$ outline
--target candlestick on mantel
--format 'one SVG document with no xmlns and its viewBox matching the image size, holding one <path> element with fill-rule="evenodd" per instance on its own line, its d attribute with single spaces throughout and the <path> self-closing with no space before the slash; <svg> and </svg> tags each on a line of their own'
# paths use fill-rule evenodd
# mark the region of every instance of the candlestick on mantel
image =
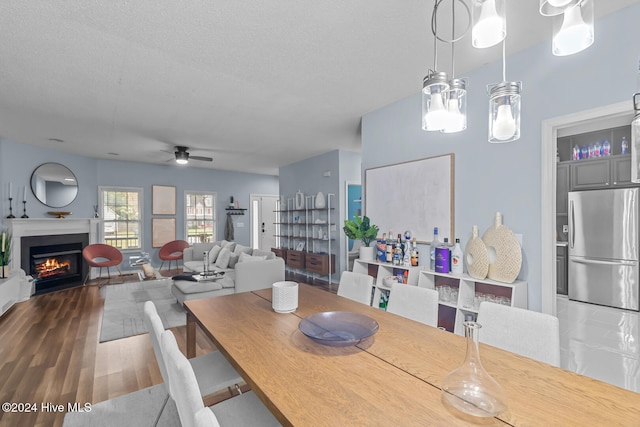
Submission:
<svg viewBox="0 0 640 427">
<path fill-rule="evenodd" d="M 29 218 L 29 217 L 26 213 L 26 200 L 23 200 L 23 216 L 22 214 L 21 218 Z"/>
<path fill-rule="evenodd" d="M 5 218 L 12 219 L 16 217 L 12 214 L 12 197 L 9 197 L 10 207 L 9 205 L 10 213 L 10 214 Z"/>
</svg>

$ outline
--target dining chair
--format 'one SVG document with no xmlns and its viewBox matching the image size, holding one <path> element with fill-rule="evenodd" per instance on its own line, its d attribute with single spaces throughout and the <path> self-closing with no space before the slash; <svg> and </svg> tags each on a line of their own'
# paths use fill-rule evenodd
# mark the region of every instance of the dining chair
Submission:
<svg viewBox="0 0 640 427">
<path fill-rule="evenodd" d="M 110 283 L 111 279 L 109 267 L 115 266 L 120 276 L 122 276 L 119 266 L 123 259 L 122 253 L 117 247 L 99 243 L 87 245 L 83 250 L 82 253 L 84 259 L 90 267 L 82 285 L 86 284 L 91 272 L 91 268 L 99 267 L 98 282 L 99 287 L 105 284 Z M 103 266 L 107 268 L 108 280 L 101 284 L 100 279 Z"/>
<path fill-rule="evenodd" d="M 173 333 L 169 330 L 165 330 L 161 337 L 161 347 L 169 379 L 169 391 L 176 404 L 182 427 L 194 427 L 202 425 L 239 427 L 246 426 L 280 426 L 280 424 L 267 408 L 259 399 L 256 394 L 250 391 L 219 403 L 209 408 L 213 416 L 202 413 L 203 409 L 208 409 L 204 405 L 198 389 L 198 379 L 191 365 L 188 360 L 179 349 Z"/>
<path fill-rule="evenodd" d="M 560 363 L 560 351 L 559 322 L 557 317 L 547 314 L 520 308 L 489 302 L 482 302 L 479 307 L 477 321 L 482 327 L 479 332 L 479 341 L 505 350 L 559 367 Z"/>
<path fill-rule="evenodd" d="M 191 359 L 187 359 L 191 365 L 198 378 L 198 384 L 201 398 L 226 388 L 231 387 L 238 389 L 240 388 L 236 385 L 244 381 L 237 372 L 218 350 Z M 144 322 L 148 332 L 165 386 L 167 393 L 169 393 L 169 378 L 161 347 L 161 336 L 165 329 L 155 307 L 153 301 L 146 301 L 143 308 L 144 312 Z"/>
<path fill-rule="evenodd" d="M 438 292 L 432 289 L 399 283 L 393 283 L 390 293 L 387 307 L 387 311 L 430 326 L 437 327 L 438 319 Z"/>
<path fill-rule="evenodd" d="M 183 259 L 183 250 L 190 246 L 188 242 L 183 240 L 174 240 L 164 244 L 159 251 L 158 256 L 162 262 L 160 268 L 161 270 L 165 261 L 168 261 L 169 265 L 169 271 L 171 268 L 171 261 L 175 261 L 176 269 L 178 269 L 178 260 Z"/>
<path fill-rule="evenodd" d="M 338 288 L 337 295 L 371 306 L 373 283 L 373 277 L 365 274 L 352 272 L 348 271 L 344 271 L 341 276 Z"/>
</svg>

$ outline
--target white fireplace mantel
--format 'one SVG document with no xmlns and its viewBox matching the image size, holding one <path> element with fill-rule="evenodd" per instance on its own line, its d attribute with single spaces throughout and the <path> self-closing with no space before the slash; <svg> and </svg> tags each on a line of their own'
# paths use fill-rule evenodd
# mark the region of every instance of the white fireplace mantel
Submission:
<svg viewBox="0 0 640 427">
<path fill-rule="evenodd" d="M 89 244 L 98 243 L 100 219 L 73 219 L 43 218 L 25 219 L 18 218 L 14 219 L 8 219 L 4 221 L 8 226 L 9 232 L 12 237 L 11 248 L 10 270 L 19 269 L 21 265 L 21 238 L 25 236 L 34 236 L 57 235 L 84 233 L 89 233 Z"/>
</svg>

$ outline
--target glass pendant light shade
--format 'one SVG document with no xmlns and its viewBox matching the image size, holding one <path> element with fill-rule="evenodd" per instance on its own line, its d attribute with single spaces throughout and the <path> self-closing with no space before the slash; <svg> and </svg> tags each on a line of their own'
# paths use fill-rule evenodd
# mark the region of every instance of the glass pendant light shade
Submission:
<svg viewBox="0 0 640 427">
<path fill-rule="evenodd" d="M 553 17 L 553 34 L 552 51 L 555 56 L 564 56 L 574 54 L 583 50 L 590 46 L 594 41 L 594 19 L 593 0 L 582 0 L 576 5 L 568 9 L 562 14 L 557 15 Z"/>
<path fill-rule="evenodd" d="M 573 7 L 581 1 L 579 0 L 540 0 L 540 6 L 539 10 L 541 15 L 548 16 L 553 16 L 561 14 L 565 12 L 569 8 Z"/>
<path fill-rule="evenodd" d="M 635 115 L 631 123 L 631 182 L 640 182 L 640 154 L 639 150 L 640 146 L 640 93 L 634 93 L 633 100 Z"/>
<path fill-rule="evenodd" d="M 502 41 L 506 36 L 505 0 L 472 0 L 472 45 L 477 48 L 487 48 L 495 45 Z"/>
<path fill-rule="evenodd" d="M 449 95 L 449 86 L 447 74 L 443 72 L 431 71 L 423 80 L 422 101 L 422 129 L 428 131 L 437 131 L 445 128 L 448 114 L 447 108 Z"/>
<path fill-rule="evenodd" d="M 449 83 L 449 87 L 450 85 L 447 107 L 447 117 L 445 121 L 445 127 L 440 131 L 444 133 L 453 133 L 462 131 L 467 128 L 467 102 L 466 81 L 462 79 L 452 79 Z"/>
<path fill-rule="evenodd" d="M 488 141 L 492 143 L 504 143 L 514 141 L 520 139 L 520 124 L 521 92 L 522 82 L 504 82 L 488 87 L 490 100 L 489 115 L 489 132 Z"/>
</svg>

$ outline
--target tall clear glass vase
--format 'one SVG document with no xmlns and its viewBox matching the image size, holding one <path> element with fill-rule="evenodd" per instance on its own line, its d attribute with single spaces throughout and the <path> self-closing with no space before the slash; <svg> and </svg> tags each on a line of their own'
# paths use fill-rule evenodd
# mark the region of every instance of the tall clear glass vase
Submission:
<svg viewBox="0 0 640 427">
<path fill-rule="evenodd" d="M 457 409 L 469 415 L 480 417 L 494 417 L 506 409 L 506 397 L 503 389 L 484 369 L 480 361 L 478 345 L 478 335 L 481 325 L 475 322 L 466 321 L 464 324 L 467 341 L 466 356 L 463 364 L 448 374 L 443 380 L 442 387 L 443 399 Z"/>
</svg>

